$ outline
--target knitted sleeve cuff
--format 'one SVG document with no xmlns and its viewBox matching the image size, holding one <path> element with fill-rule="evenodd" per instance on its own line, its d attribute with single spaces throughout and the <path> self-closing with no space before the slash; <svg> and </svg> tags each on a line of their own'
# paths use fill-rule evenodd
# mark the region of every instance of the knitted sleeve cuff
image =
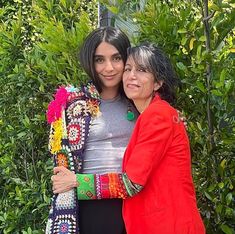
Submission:
<svg viewBox="0 0 235 234">
<path fill-rule="evenodd" d="M 77 195 L 79 200 L 85 200 L 98 199 L 96 198 L 95 185 L 95 175 L 93 174 L 76 174 L 77 184 L 78 184 L 77 189 Z"/>
<path fill-rule="evenodd" d="M 96 174 L 76 174 L 77 182 L 78 186 L 77 187 L 77 194 L 78 200 L 104 199 L 119 198 L 124 199 L 133 196 L 142 190 L 143 186 L 134 183 L 130 181 L 126 173 L 109 173 L 100 175 Z"/>
</svg>

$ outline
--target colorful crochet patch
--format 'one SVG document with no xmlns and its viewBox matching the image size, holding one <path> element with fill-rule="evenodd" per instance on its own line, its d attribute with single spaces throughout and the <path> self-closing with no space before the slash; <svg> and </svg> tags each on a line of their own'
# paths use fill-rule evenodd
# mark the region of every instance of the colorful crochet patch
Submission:
<svg viewBox="0 0 235 234">
<path fill-rule="evenodd" d="M 95 99 L 100 99 L 100 95 L 97 90 L 95 86 L 90 82 L 85 86 L 84 85 L 85 94 L 88 94 L 88 98 L 89 96 Z"/>
<path fill-rule="evenodd" d="M 69 168 L 68 155 L 66 151 L 62 150 L 58 152 L 55 157 L 56 161 L 56 165 L 61 166 L 65 166 L 63 167 Z"/>
<path fill-rule="evenodd" d="M 75 206 L 76 205 L 74 201 L 75 201 L 75 195 L 76 195 L 74 190 L 70 190 L 70 191 L 63 193 L 58 194 L 58 196 L 56 200 L 56 205 L 55 205 L 57 210 L 70 209 L 74 208 Z"/>
<path fill-rule="evenodd" d="M 85 136 L 85 120 L 82 118 L 78 118 L 76 119 L 72 119 L 74 120 L 70 122 L 67 127 L 67 133 L 70 146 L 72 152 L 73 151 L 81 149 L 84 144 Z"/>
<path fill-rule="evenodd" d="M 76 233 L 76 217 L 74 215 L 68 214 L 64 214 L 66 215 L 59 215 L 56 217 L 54 229 L 54 233 L 61 234 L 72 234 Z"/>
<path fill-rule="evenodd" d="M 90 112 L 88 106 L 87 107 L 87 102 L 84 100 L 78 100 L 69 105 L 66 111 L 67 113 L 68 119 L 70 120 L 74 118 L 76 118 L 82 115 L 83 115 L 87 116 Z"/>
</svg>

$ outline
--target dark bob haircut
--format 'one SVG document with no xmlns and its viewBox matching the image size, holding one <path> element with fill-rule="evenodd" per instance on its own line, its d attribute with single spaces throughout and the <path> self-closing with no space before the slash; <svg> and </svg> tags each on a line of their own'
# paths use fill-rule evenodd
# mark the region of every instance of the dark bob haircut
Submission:
<svg viewBox="0 0 235 234">
<path fill-rule="evenodd" d="M 116 48 L 120 54 L 125 65 L 127 58 L 127 48 L 130 47 L 130 42 L 128 38 L 120 29 L 108 26 L 106 27 L 102 27 L 95 30 L 90 33 L 86 38 L 80 50 L 79 56 L 81 65 L 85 71 L 89 76 L 93 82 L 97 89 L 100 94 L 102 91 L 102 84 L 95 70 L 94 61 L 94 57 L 96 49 L 100 44 L 102 42 L 106 42 L 110 44 Z M 120 87 L 120 92 L 123 93 L 123 86 L 121 82 Z"/>
<path fill-rule="evenodd" d="M 143 43 L 136 47 L 128 48 L 128 55 L 134 60 L 135 64 L 140 66 L 153 74 L 156 82 L 163 81 L 162 86 L 158 89 L 157 93 L 159 94 L 162 99 L 170 103 L 170 104 L 174 104 L 176 99 L 176 90 L 180 83 L 179 80 L 169 59 L 162 50 L 155 45 L 150 43 Z"/>
</svg>

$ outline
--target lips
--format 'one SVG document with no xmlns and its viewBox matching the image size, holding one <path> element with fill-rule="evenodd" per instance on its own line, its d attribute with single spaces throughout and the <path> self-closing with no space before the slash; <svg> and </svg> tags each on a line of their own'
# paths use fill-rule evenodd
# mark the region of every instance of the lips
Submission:
<svg viewBox="0 0 235 234">
<path fill-rule="evenodd" d="M 140 86 L 136 84 L 127 84 L 126 87 L 132 89 L 139 88 Z"/>
<path fill-rule="evenodd" d="M 115 75 L 106 75 L 108 76 L 102 75 L 104 79 L 108 80 L 112 80 L 113 79 L 117 76 Z"/>
</svg>

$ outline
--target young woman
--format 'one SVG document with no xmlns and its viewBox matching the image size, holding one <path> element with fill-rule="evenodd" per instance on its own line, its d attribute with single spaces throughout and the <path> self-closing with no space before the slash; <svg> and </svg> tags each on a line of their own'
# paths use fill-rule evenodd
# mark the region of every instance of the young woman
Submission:
<svg viewBox="0 0 235 234">
<path fill-rule="evenodd" d="M 73 186 L 77 187 L 77 193 L 78 199 L 91 199 L 124 198 L 123 215 L 128 234 L 205 234 L 205 229 L 197 207 L 195 193 L 191 173 L 190 147 L 184 125 L 180 120 L 177 111 L 169 104 L 175 101 L 175 88 L 177 84 L 177 80 L 170 62 L 160 49 L 150 44 L 146 44 L 129 49 L 129 56 L 125 66 L 123 77 L 124 89 L 127 96 L 132 99 L 140 114 L 124 156 L 123 169 L 123 173 L 93 174 L 81 174 L 71 175 Z M 63 167 L 58 167 L 54 169 L 55 174 L 52 179 L 55 193 L 65 189 L 58 181 L 62 175 L 68 171 Z"/>
<path fill-rule="evenodd" d="M 99 174 L 112 172 L 121 173 L 123 156 L 137 116 L 137 111 L 127 99 L 124 94 L 122 82 L 122 77 L 127 56 L 127 48 L 131 45 L 126 35 L 118 29 L 111 27 L 106 27 L 97 29 L 88 35 L 80 51 L 80 62 L 82 66 L 91 79 L 89 83 L 80 87 L 62 87 L 56 92 L 55 99 L 50 104 L 48 108 L 47 117 L 48 121 L 51 125 L 50 142 L 50 152 L 53 154 L 55 166 L 62 166 L 69 169 L 69 173 L 88 173 Z M 73 188 L 73 181 L 65 173 L 57 182 L 66 187 L 66 192 L 62 191 L 54 196 L 48 220 L 46 233 L 51 234 L 59 233 L 84 234 L 122 234 L 126 233 L 122 217 L 122 199 L 87 201 L 77 201 L 76 192 Z"/>
</svg>

